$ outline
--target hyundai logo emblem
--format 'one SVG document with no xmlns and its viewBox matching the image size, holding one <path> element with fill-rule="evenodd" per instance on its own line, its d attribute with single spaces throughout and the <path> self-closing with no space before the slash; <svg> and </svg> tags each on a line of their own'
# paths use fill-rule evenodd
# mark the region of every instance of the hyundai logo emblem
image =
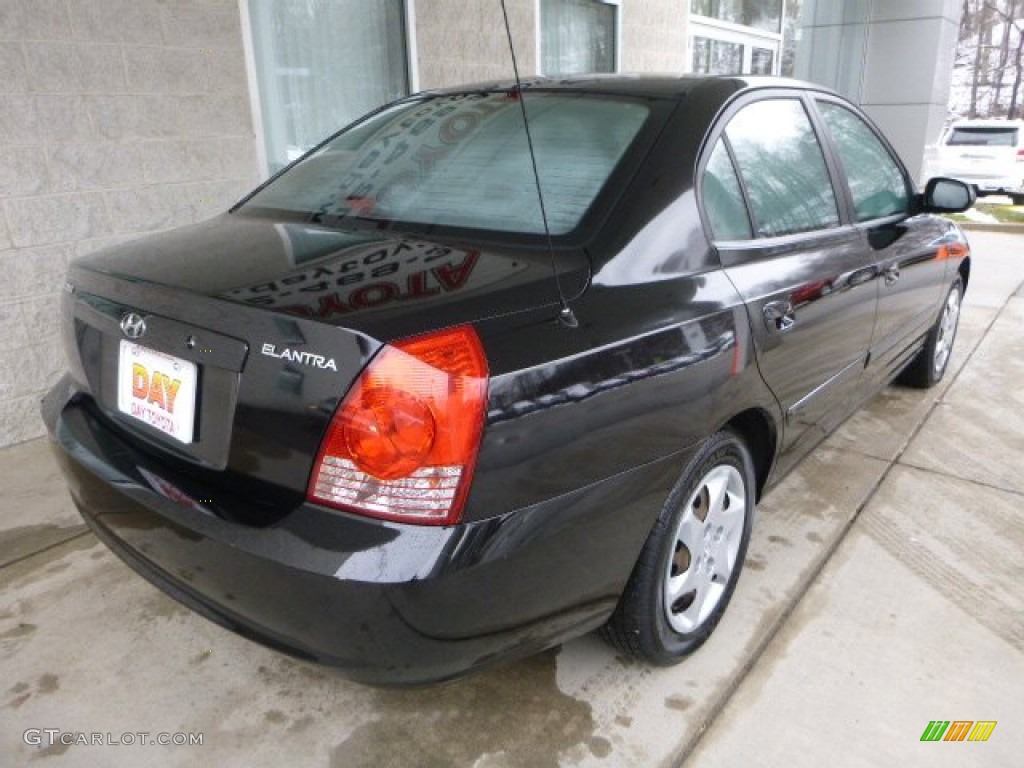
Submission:
<svg viewBox="0 0 1024 768">
<path fill-rule="evenodd" d="M 143 336 L 146 331 L 146 323 L 143 317 L 133 312 L 129 312 L 123 316 L 120 323 L 120 327 L 125 336 L 131 339 L 137 339 Z"/>
</svg>

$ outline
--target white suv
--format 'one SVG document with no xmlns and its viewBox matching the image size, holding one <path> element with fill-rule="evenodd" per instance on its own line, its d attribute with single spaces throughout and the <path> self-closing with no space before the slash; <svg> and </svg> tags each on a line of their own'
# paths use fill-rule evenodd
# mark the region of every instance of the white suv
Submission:
<svg viewBox="0 0 1024 768">
<path fill-rule="evenodd" d="M 1010 195 L 1015 205 L 1024 205 L 1024 120 L 961 120 L 952 124 L 943 135 L 933 157 L 931 175 L 953 177 L 975 186 L 979 196 L 998 194 Z"/>
</svg>

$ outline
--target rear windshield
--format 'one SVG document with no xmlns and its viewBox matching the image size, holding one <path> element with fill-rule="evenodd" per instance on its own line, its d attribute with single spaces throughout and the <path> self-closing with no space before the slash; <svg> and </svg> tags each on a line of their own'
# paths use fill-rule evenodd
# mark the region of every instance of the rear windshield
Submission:
<svg viewBox="0 0 1024 768">
<path fill-rule="evenodd" d="M 1016 146 L 1018 132 L 1018 128 L 986 127 L 954 127 L 948 141 L 948 145 L 1002 146 Z"/>
<path fill-rule="evenodd" d="M 353 219 L 539 234 L 544 231 L 519 100 L 515 95 L 504 92 L 437 96 L 396 105 L 348 129 L 296 164 L 245 202 L 241 209 L 303 215 L 306 220 L 328 224 Z M 625 99 L 567 94 L 529 93 L 525 100 L 551 234 L 564 234 L 575 229 L 642 128 L 650 110 L 643 103 Z"/>
</svg>

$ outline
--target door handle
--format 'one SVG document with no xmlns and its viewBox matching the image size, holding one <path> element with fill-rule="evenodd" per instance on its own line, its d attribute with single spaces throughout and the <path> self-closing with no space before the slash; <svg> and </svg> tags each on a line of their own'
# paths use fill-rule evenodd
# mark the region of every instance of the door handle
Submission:
<svg viewBox="0 0 1024 768">
<path fill-rule="evenodd" d="M 784 332 L 790 330 L 795 324 L 796 320 L 794 307 L 790 301 L 786 300 L 779 300 L 766 303 L 763 308 L 763 314 L 766 321 L 770 327 L 774 327 L 777 331 Z"/>
<path fill-rule="evenodd" d="M 890 286 L 896 283 L 900 278 L 900 270 L 898 264 L 892 264 L 883 269 L 883 276 L 885 285 Z"/>
</svg>

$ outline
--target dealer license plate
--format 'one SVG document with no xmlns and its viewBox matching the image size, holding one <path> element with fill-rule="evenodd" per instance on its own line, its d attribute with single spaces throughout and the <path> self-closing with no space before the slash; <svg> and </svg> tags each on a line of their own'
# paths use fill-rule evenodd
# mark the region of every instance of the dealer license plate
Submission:
<svg viewBox="0 0 1024 768">
<path fill-rule="evenodd" d="M 193 442 L 197 383 L 197 364 L 122 339 L 120 343 L 118 371 L 118 410 L 186 444 Z"/>
</svg>

